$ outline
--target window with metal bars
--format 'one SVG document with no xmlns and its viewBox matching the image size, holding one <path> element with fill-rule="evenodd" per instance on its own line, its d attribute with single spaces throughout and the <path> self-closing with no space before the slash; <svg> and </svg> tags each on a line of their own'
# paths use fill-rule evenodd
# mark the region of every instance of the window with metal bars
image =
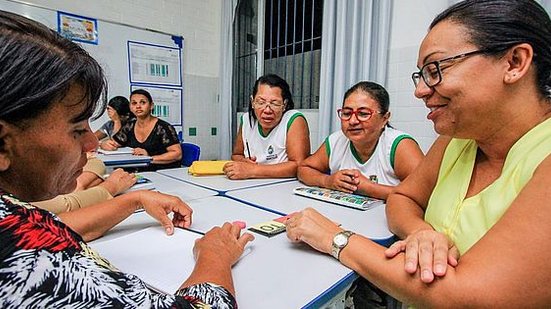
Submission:
<svg viewBox="0 0 551 309">
<path fill-rule="evenodd" d="M 233 94 L 233 103 L 238 112 L 247 111 L 252 88 L 257 77 L 258 41 L 263 43 L 262 59 L 262 74 L 275 73 L 286 79 L 291 88 L 296 109 L 317 109 L 319 105 L 321 46 L 323 0 L 241 0 L 238 5 L 234 25 L 234 43 Z M 264 37 L 257 39 L 258 27 L 258 11 L 258 1 L 264 1 L 264 12 L 263 17 L 264 30 L 260 32 Z"/>
</svg>

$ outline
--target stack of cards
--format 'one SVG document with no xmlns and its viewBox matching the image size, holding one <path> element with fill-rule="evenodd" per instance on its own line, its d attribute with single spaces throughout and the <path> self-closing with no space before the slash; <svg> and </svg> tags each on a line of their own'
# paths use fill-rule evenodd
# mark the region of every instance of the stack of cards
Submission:
<svg viewBox="0 0 551 309">
<path fill-rule="evenodd" d="M 256 224 L 250 227 L 249 230 L 260 234 L 269 237 L 271 237 L 286 231 L 285 221 L 294 213 L 288 215 L 274 219 L 274 220 L 262 223 Z"/>
<path fill-rule="evenodd" d="M 274 236 L 283 232 L 285 232 L 286 228 L 285 224 L 279 222 L 273 221 L 270 221 L 262 223 L 256 224 L 250 227 L 249 230 L 260 234 L 265 236 L 270 237 Z"/>
</svg>

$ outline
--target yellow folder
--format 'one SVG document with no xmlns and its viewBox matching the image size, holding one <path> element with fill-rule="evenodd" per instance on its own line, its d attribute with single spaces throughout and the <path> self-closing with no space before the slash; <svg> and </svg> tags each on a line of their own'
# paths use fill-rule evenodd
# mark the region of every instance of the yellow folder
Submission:
<svg viewBox="0 0 551 309">
<path fill-rule="evenodd" d="M 188 172 L 194 176 L 215 175 L 224 175 L 223 169 L 224 165 L 231 161 L 221 160 L 217 161 L 194 161 L 190 167 L 189 166 Z"/>
</svg>

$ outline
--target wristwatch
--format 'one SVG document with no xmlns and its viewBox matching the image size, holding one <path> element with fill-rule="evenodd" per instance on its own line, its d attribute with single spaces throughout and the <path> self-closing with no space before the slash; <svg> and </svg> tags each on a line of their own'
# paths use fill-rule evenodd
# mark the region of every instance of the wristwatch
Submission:
<svg viewBox="0 0 551 309">
<path fill-rule="evenodd" d="M 339 260 L 340 252 L 347 246 L 349 241 L 349 237 L 355 234 L 354 232 L 346 230 L 345 230 L 336 234 L 333 238 L 331 255 L 338 260 Z"/>
</svg>

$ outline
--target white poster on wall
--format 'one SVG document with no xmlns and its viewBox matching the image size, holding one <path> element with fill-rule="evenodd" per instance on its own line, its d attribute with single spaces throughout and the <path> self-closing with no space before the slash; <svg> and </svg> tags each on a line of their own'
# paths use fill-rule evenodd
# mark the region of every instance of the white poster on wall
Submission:
<svg viewBox="0 0 551 309">
<path fill-rule="evenodd" d="M 168 86 L 181 86 L 181 50 L 177 48 L 138 42 L 128 41 L 128 46 L 130 81 L 132 83 L 139 83 L 156 84 Z"/>
<path fill-rule="evenodd" d="M 162 119 L 175 126 L 181 126 L 182 122 L 181 118 L 182 112 L 182 89 L 176 88 L 157 87 L 148 85 L 131 85 L 131 91 L 138 89 L 143 89 L 147 91 L 151 94 L 154 104 L 153 111 L 153 115 Z"/>
</svg>

